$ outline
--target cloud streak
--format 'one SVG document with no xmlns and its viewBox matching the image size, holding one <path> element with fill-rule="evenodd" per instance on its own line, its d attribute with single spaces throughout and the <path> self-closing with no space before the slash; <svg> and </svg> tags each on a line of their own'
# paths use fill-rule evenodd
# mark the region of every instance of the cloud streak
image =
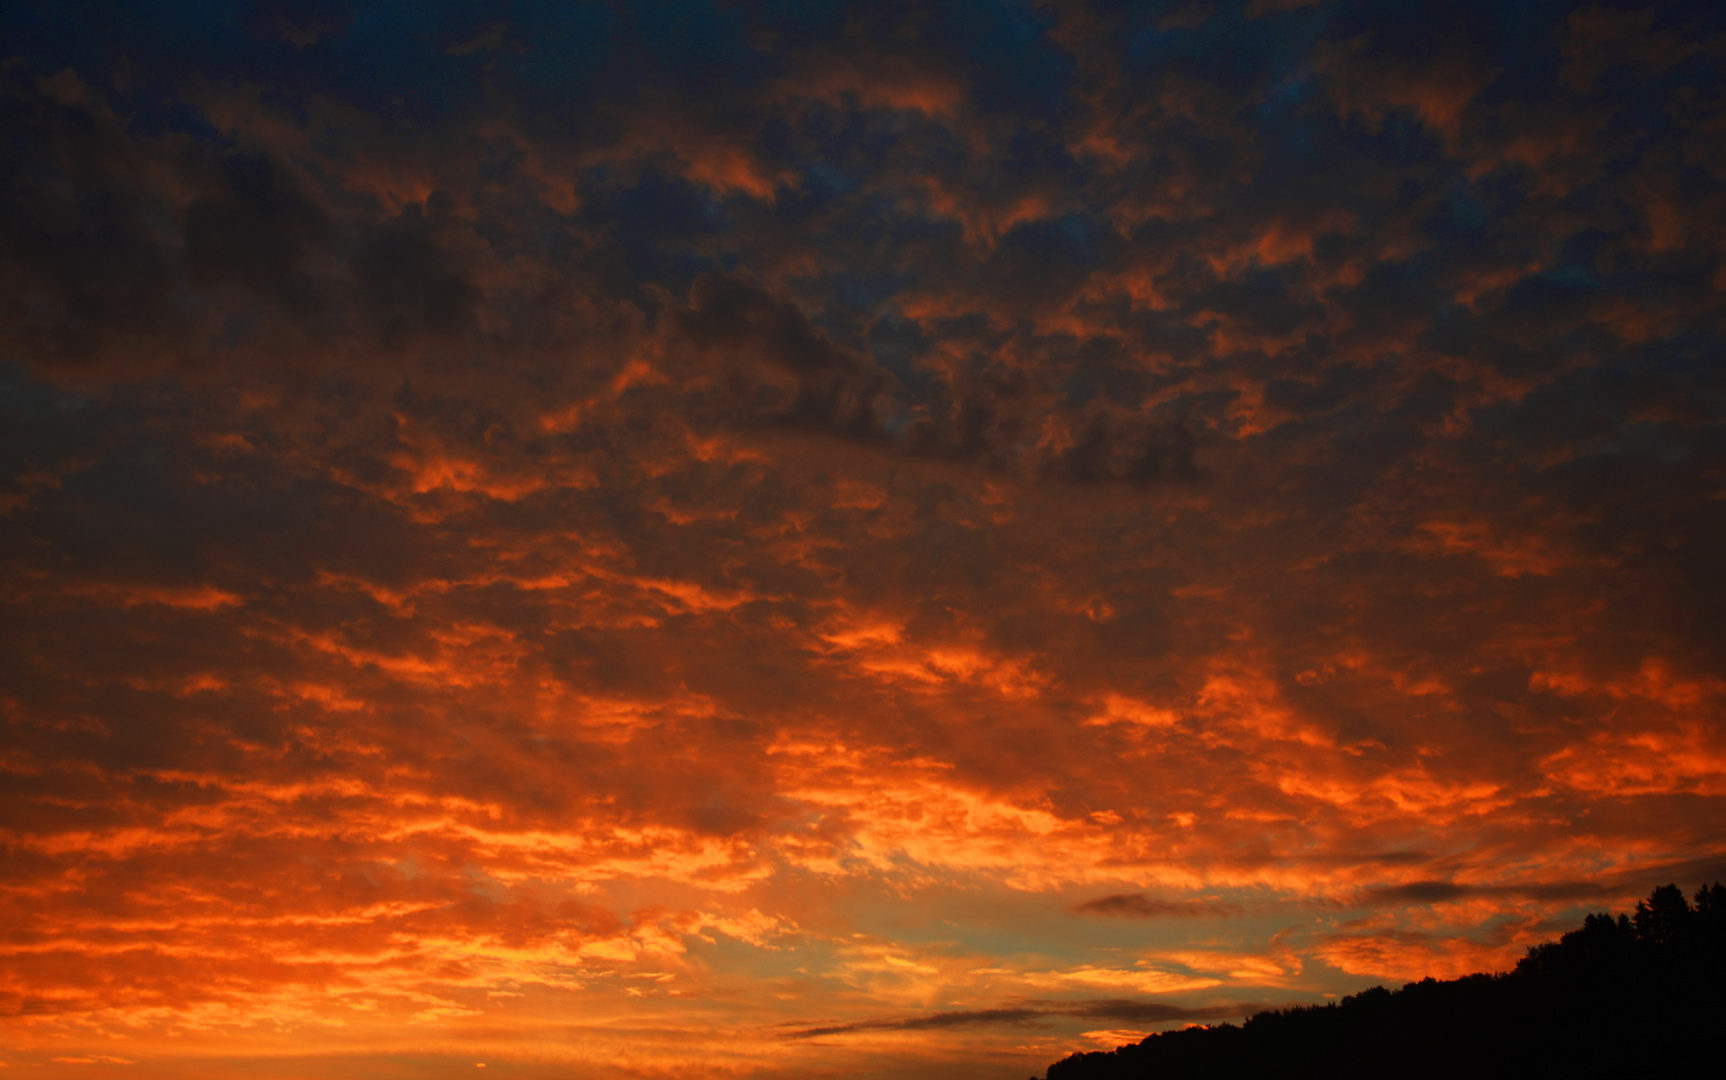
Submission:
<svg viewBox="0 0 1726 1080">
<path fill-rule="evenodd" d="M 1064 1003 L 1035 1003 L 1023 1007 L 941 1012 L 919 1016 L 866 1020 L 837 1025 L 809 1027 L 789 1032 L 786 1037 L 799 1039 L 873 1031 L 917 1031 L 981 1025 L 1027 1025 L 1049 1017 L 1074 1017 L 1089 1020 L 1113 1020 L 1146 1023 L 1191 1022 L 1249 1016 L 1261 1006 L 1249 1005 L 1224 1005 L 1190 1008 L 1121 999 L 1099 999 Z"/>
<path fill-rule="evenodd" d="M 1199 902 L 1174 902 L 1152 898 L 1141 893 L 1110 894 L 1081 903 L 1074 908 L 1074 912 L 1117 917 L 1148 919 L 1173 917 L 1179 918 L 1216 917 L 1241 914 L 1241 909 L 1237 905 Z"/>
</svg>

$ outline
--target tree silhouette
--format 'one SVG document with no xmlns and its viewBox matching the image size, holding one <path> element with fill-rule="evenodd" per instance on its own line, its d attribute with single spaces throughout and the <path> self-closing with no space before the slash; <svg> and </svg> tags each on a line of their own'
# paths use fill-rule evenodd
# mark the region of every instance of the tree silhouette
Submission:
<svg viewBox="0 0 1726 1080">
<path fill-rule="evenodd" d="M 1683 935 L 1692 912 L 1678 887 L 1670 884 L 1656 888 L 1647 900 L 1638 902 L 1634 918 L 1636 936 L 1644 942 L 1656 945 L 1663 945 L 1676 940 Z"/>
<path fill-rule="evenodd" d="M 1649 1077 L 1687 1074 L 1720 1075 L 1726 1054 L 1726 885 L 1700 887 L 1691 906 L 1677 885 L 1662 885 L 1637 905 L 1634 915 L 1588 914 L 1580 928 L 1531 948 L 1513 971 L 1441 981 L 1429 978 L 1394 991 L 1378 986 L 1324 1006 L 1295 1006 L 1261 1012 L 1238 1026 L 1228 1024 L 1163 1033 L 1112 1051 L 1074 1055 L 1049 1067 L 1047 1080 L 1147 1080 L 1151 1078 L 1314 1077 Z"/>
</svg>

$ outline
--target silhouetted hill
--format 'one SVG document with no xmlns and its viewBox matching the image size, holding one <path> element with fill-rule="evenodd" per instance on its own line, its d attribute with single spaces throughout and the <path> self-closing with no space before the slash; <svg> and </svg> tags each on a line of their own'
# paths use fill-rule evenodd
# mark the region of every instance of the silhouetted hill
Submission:
<svg viewBox="0 0 1726 1080">
<path fill-rule="evenodd" d="M 1256 1014 L 1241 1026 L 1227 1024 L 1163 1033 L 1109 1052 L 1076 1054 L 1049 1067 L 1048 1080 L 1132 1080 L 1252 1077 L 1684 1077 L 1726 1074 L 1726 886 L 1700 888 L 1692 908 L 1676 885 L 1660 886 L 1630 917 L 1596 914 L 1559 940 L 1532 947 L 1512 972 L 1410 983 L 1395 992 L 1378 986 L 1329 1005 L 1290 1007 Z"/>
</svg>

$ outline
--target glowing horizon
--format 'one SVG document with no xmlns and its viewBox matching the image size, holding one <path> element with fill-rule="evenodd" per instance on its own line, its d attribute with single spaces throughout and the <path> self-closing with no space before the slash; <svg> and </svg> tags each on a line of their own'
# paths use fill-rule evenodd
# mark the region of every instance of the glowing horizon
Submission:
<svg viewBox="0 0 1726 1080">
<path fill-rule="evenodd" d="M 1721 355 L 1726 269 L 1723 14 L 1693 2 L 1641 8 L 1316 3 L 887 7 L 531 6 L 504 13 L 269 2 L 234 9 L 22 10 L 6 15 L 0 343 L 3 576 L 0 1069 L 70 1076 L 699 1076 L 1023 1077 L 1072 1052 L 1390 983 L 1505 968 L 1591 911 L 1628 909 L 1654 885 L 1726 879 L 1726 577 Z"/>
</svg>

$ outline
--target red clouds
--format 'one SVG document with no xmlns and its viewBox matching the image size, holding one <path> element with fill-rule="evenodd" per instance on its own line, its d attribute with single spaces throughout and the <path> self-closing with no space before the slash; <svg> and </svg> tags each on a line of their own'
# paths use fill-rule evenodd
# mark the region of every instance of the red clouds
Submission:
<svg viewBox="0 0 1726 1080">
<path fill-rule="evenodd" d="M 1398 14 L 1342 3 L 1151 13 L 996 9 L 757 26 L 746 13 L 536 13 L 482 26 L 430 8 L 423 26 L 322 14 L 201 54 L 198 35 L 143 41 L 125 79 L 37 27 L 6 70 L 4 475 L 0 1005 L 8 1065 L 193 1075 L 209 1060 L 353 1076 L 390 1068 L 631 1069 L 643 1074 L 1032 1070 L 1097 1039 L 1395 980 L 1505 966 L 1584 908 L 1623 905 L 1653 882 L 1719 874 L 1722 789 L 1719 386 L 1718 88 L 1708 66 L 1721 30 L 1695 7 L 1571 12 L 1531 32 L 1475 8 Z"/>
</svg>

